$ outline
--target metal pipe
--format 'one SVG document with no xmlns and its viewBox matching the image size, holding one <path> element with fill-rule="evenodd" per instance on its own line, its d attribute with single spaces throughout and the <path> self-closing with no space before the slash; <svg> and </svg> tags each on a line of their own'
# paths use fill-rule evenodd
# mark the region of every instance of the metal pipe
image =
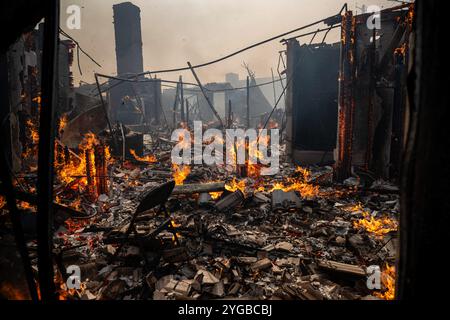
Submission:
<svg viewBox="0 0 450 320">
<path fill-rule="evenodd" d="M 180 107 L 181 117 L 181 121 L 184 122 L 186 121 L 185 117 L 184 102 L 184 98 L 183 83 L 182 76 L 179 77 L 180 87 L 180 103 L 181 103 Z"/>
<path fill-rule="evenodd" d="M 250 81 L 249 80 L 249 76 L 247 76 L 246 83 L 246 91 L 247 95 L 246 98 L 247 116 L 247 128 L 250 128 L 250 92 L 249 85 Z"/>
</svg>

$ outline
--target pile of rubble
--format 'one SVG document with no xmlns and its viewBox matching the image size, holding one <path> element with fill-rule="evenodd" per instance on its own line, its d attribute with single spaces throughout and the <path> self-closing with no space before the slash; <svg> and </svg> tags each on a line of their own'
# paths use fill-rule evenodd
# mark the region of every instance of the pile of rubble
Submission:
<svg viewBox="0 0 450 320">
<path fill-rule="evenodd" d="M 392 269 L 396 252 L 396 218 L 399 208 L 397 187 L 381 181 L 375 181 L 369 185 L 355 178 L 348 179 L 344 184 L 332 183 L 332 167 L 297 168 L 285 162 L 276 176 L 261 176 L 242 178 L 222 167 L 198 166 L 179 168 L 160 160 L 171 148 L 161 147 L 159 152 L 154 149 L 151 157 L 141 157 L 122 163 L 117 161 L 108 168 L 108 192 L 100 195 L 89 205 L 85 198 L 74 206 L 87 214 L 76 216 L 56 207 L 56 223 L 54 241 L 61 298 L 73 299 L 220 299 L 392 299 L 394 292 L 394 279 Z M 81 288 L 66 290 L 66 268 L 70 265 L 79 265 L 81 270 Z M 378 265 L 382 271 L 382 287 L 375 291 L 367 288 L 367 266 Z M 149 191 L 163 188 L 171 179 L 178 182 L 169 192 L 167 201 L 159 195 L 149 195 Z M 77 192 L 61 193 L 59 204 L 70 204 L 66 197 Z M 144 203 L 150 199 L 155 202 L 147 208 Z"/>
<path fill-rule="evenodd" d="M 220 298 L 249 299 L 357 299 L 373 297 L 388 298 L 394 289 L 386 280 L 381 291 L 374 292 L 366 287 L 366 267 L 376 264 L 387 271 L 395 260 L 395 217 L 398 212 L 398 194 L 392 186 L 378 183 L 371 188 L 358 188 L 352 180 L 346 182 L 351 186 L 331 184 L 332 168 L 311 168 L 309 180 L 303 182 L 318 191 L 304 198 L 298 190 L 290 190 L 288 179 L 298 176 L 299 170 L 285 163 L 277 176 L 240 179 L 230 178 L 228 172 L 222 168 L 192 167 L 183 186 L 176 186 L 167 204 L 171 229 L 163 227 L 168 217 L 155 209 L 140 213 L 135 224 L 136 235 L 153 235 L 144 241 L 130 241 L 120 244 L 115 241 L 118 235 L 125 234 L 130 225 L 130 219 L 140 202 L 143 193 L 171 179 L 173 169 L 167 164 L 156 162 L 151 164 L 119 166 L 113 170 L 109 195 L 100 195 L 95 207 L 100 212 L 89 221 L 70 219 L 54 233 L 56 245 L 75 249 L 64 250 L 62 261 L 66 264 L 81 264 L 83 288 L 72 295 L 82 299 L 201 299 Z M 195 193 L 196 187 L 214 184 L 220 189 L 221 181 L 225 181 L 222 191 Z"/>
</svg>

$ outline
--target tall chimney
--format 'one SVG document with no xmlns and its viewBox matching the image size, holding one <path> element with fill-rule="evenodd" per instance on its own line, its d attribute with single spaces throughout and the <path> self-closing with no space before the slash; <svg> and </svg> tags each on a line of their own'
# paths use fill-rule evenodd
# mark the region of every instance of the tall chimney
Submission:
<svg viewBox="0 0 450 320">
<path fill-rule="evenodd" d="M 113 5 L 116 51 L 117 73 L 120 76 L 124 76 L 129 73 L 139 73 L 143 72 L 142 36 L 141 29 L 140 8 L 129 2 L 124 2 L 119 4 Z"/>
<path fill-rule="evenodd" d="M 116 62 L 117 64 L 117 77 L 126 78 L 130 75 L 143 72 L 143 59 L 140 12 L 140 8 L 129 2 L 125 2 L 113 5 L 113 13 L 115 36 Z M 120 122 L 127 125 L 138 124 L 141 118 L 141 113 L 135 111 L 127 101 L 128 97 L 134 97 L 136 93 L 140 95 L 142 93 L 140 87 L 127 82 L 121 83 L 115 80 L 110 80 L 110 86 L 112 87 L 109 91 L 109 115 L 112 122 Z"/>
</svg>

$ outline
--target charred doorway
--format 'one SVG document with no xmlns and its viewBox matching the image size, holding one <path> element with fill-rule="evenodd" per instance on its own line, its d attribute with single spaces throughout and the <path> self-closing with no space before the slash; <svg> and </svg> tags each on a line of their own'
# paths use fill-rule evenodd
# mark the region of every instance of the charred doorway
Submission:
<svg viewBox="0 0 450 320">
<path fill-rule="evenodd" d="M 290 87 L 294 88 L 291 92 L 291 99 L 293 128 L 292 135 L 293 159 L 303 164 L 310 164 L 323 163 L 333 159 L 333 151 L 336 145 L 337 119 L 338 76 L 339 72 L 339 44 L 300 45 L 297 40 L 290 40 L 288 44 L 288 69 L 292 70 L 292 79 Z"/>
</svg>

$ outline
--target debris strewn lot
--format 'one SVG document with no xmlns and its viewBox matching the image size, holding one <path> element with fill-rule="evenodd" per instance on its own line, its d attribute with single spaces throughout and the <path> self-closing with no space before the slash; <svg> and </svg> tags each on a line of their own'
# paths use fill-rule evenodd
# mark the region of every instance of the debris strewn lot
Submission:
<svg viewBox="0 0 450 320">
<path fill-rule="evenodd" d="M 361 185 L 358 179 L 352 179 L 342 184 L 332 183 L 333 168 L 329 167 L 300 168 L 284 162 L 277 176 L 256 176 L 241 178 L 227 167 L 191 166 L 187 169 L 171 167 L 170 161 L 158 161 L 167 151 L 162 145 L 160 150 L 154 150 L 150 162 L 142 158 L 125 161 L 111 161 L 108 167 L 108 192 L 97 196 L 94 202 L 88 197 L 80 197 L 61 181 L 59 204 L 74 205 L 77 212 L 84 212 L 85 216 L 74 216 L 58 209 L 54 238 L 59 263 L 57 267 L 63 298 L 90 300 L 113 299 L 314 299 L 388 299 L 393 296 L 394 285 L 392 267 L 395 262 L 397 217 L 399 208 L 397 188 L 380 180 L 370 185 Z M 64 268 L 75 263 L 81 267 L 82 285 L 79 290 L 66 290 Z M 379 265 L 382 272 L 382 289 L 373 291 L 367 288 L 366 268 L 372 265 Z M 148 196 L 149 192 L 173 179 L 177 182 L 166 202 L 161 194 Z M 165 203 L 162 211 L 159 200 Z"/>
</svg>

